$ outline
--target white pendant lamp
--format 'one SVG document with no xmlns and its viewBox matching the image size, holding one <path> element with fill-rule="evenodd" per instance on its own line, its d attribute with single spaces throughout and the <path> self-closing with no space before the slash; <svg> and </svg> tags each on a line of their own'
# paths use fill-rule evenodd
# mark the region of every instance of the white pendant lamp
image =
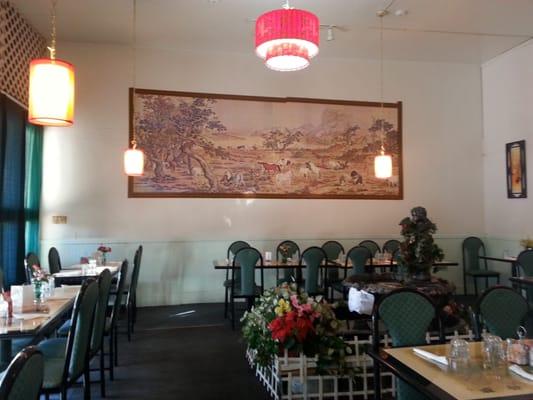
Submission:
<svg viewBox="0 0 533 400">
<path fill-rule="evenodd" d="M 375 177 L 381 179 L 386 179 L 392 177 L 392 156 L 385 153 L 384 141 L 385 131 L 384 105 L 383 104 L 383 57 L 383 17 L 388 14 L 388 10 L 381 10 L 377 12 L 377 16 L 380 17 L 380 85 L 381 107 L 381 143 L 380 154 L 376 156 L 374 161 Z"/>
<path fill-rule="evenodd" d="M 133 88 L 131 94 L 131 110 L 132 114 L 131 116 L 132 120 L 131 127 L 131 147 L 126 150 L 124 154 L 124 171 L 127 176 L 142 176 L 144 173 L 144 155 L 143 151 L 137 148 L 137 144 L 135 136 L 135 96 L 136 74 L 136 59 L 135 55 L 136 41 L 136 0 L 133 0 L 133 21 L 132 25 L 133 47 Z"/>
<path fill-rule="evenodd" d="M 50 53 L 50 58 L 33 59 L 30 64 L 29 87 L 28 119 L 30 123 L 38 125 L 64 127 L 73 125 L 74 119 L 74 108 L 75 78 L 73 65 L 63 60 L 56 59 L 56 8 L 57 0 L 52 0 L 51 37 L 51 43 L 48 49 Z"/>
</svg>

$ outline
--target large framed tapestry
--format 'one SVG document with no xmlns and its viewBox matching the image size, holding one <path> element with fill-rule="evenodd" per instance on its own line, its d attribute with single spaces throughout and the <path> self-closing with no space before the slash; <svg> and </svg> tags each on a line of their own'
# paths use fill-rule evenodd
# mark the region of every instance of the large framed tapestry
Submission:
<svg viewBox="0 0 533 400">
<path fill-rule="evenodd" d="M 403 199 L 402 160 L 402 104 L 353 101 L 340 101 L 294 98 L 274 98 L 160 91 L 141 89 L 130 90 L 130 140 L 133 124 L 138 145 L 145 153 L 146 160 L 144 176 L 129 178 L 129 197 L 226 197 L 349 199 Z M 374 177 L 374 159 L 383 144 L 387 154 L 392 155 L 393 175 L 388 179 L 379 179 Z"/>
</svg>

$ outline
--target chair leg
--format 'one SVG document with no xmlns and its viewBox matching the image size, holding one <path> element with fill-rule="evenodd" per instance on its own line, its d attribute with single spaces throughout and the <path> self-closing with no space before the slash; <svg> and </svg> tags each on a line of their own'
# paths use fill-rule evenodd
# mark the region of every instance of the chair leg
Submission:
<svg viewBox="0 0 533 400">
<path fill-rule="evenodd" d="M 91 399 L 90 374 L 90 369 L 88 361 L 85 367 L 84 375 L 83 379 L 84 399 L 85 400 L 89 400 Z"/>
<path fill-rule="evenodd" d="M 109 370 L 110 380 L 113 381 L 114 379 L 114 329 L 112 328 L 109 333 Z"/>
<path fill-rule="evenodd" d="M 224 318 L 227 319 L 228 317 L 228 293 L 229 289 L 226 285 L 225 289 L 225 293 L 224 310 Z"/>
<path fill-rule="evenodd" d="M 478 294 L 477 279 L 477 277 L 474 277 L 474 287 L 475 295 L 477 298 Z"/>
<path fill-rule="evenodd" d="M 103 342 L 101 347 L 100 354 L 100 382 L 101 396 L 102 398 L 106 397 L 105 390 L 105 380 L 104 353 Z"/>
<path fill-rule="evenodd" d="M 131 339 L 131 333 L 132 335 L 131 328 L 132 308 L 132 305 L 129 303 L 128 302 L 127 309 L 127 330 L 128 340 L 130 343 Z"/>
<path fill-rule="evenodd" d="M 50 398 L 49 394 L 47 393 L 45 393 L 45 400 L 49 400 Z"/>
<path fill-rule="evenodd" d="M 464 295 L 467 296 L 467 278 L 465 273 L 463 273 L 463 279 L 464 291 Z"/>
<path fill-rule="evenodd" d="M 118 328 L 117 330 L 115 326 L 114 333 L 113 331 L 114 335 L 114 364 L 117 368 L 118 366 Z"/>
<path fill-rule="evenodd" d="M 233 296 L 231 296 L 231 318 L 232 330 L 235 330 L 235 302 Z"/>
<path fill-rule="evenodd" d="M 66 387 L 62 387 L 61 390 L 60 395 L 60 399 L 63 400 L 67 400 L 67 389 Z"/>
</svg>

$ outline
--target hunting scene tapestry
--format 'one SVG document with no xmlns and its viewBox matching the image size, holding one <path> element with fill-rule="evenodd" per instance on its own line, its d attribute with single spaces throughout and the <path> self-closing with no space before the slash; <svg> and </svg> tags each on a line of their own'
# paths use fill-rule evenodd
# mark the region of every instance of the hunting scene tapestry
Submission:
<svg viewBox="0 0 533 400">
<path fill-rule="evenodd" d="M 288 98 L 267 98 L 243 96 L 215 95 L 135 89 L 135 93 L 130 89 L 130 139 L 133 126 L 138 146 L 145 154 L 145 171 L 143 176 L 129 178 L 129 197 L 219 197 L 375 199 L 399 199 L 403 198 L 402 171 L 401 103 L 379 103 Z M 374 174 L 374 157 L 379 154 L 381 146 L 392 156 L 393 172 L 391 179 L 377 179 Z"/>
</svg>

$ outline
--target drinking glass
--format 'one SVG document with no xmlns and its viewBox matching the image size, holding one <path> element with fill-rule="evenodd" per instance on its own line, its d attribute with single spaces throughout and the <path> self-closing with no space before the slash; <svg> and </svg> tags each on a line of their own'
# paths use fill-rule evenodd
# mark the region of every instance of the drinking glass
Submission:
<svg viewBox="0 0 533 400">
<path fill-rule="evenodd" d="M 483 337 L 482 350 L 483 348 L 483 369 L 497 369 L 505 366 L 506 360 L 506 355 L 503 341 L 500 337 L 489 334 L 485 334 Z"/>
<path fill-rule="evenodd" d="M 457 372 L 464 372 L 468 369 L 468 365 L 470 356 L 469 346 L 467 341 L 463 339 L 452 339 L 450 343 L 449 364 L 451 369 Z"/>
</svg>

